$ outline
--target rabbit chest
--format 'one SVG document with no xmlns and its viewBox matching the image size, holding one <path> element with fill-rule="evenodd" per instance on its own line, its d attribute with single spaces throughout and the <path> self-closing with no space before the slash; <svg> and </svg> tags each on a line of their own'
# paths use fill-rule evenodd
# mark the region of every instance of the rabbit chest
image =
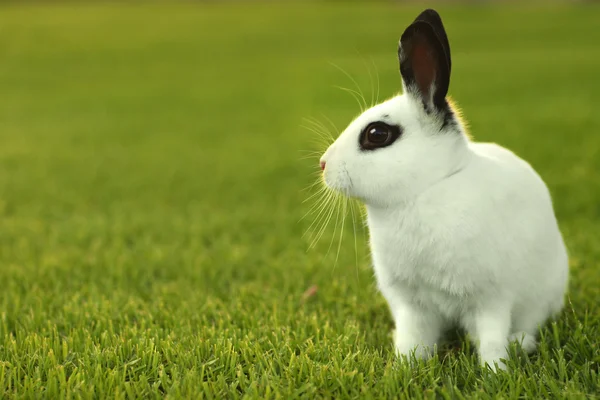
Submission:
<svg viewBox="0 0 600 400">
<path fill-rule="evenodd" d="M 476 261 L 480 256 L 476 243 L 472 242 L 470 234 L 466 234 L 459 228 L 460 218 L 441 214 L 429 216 L 411 209 L 391 212 L 387 210 L 369 210 L 370 243 L 375 273 L 379 287 L 386 298 L 400 296 L 405 300 L 435 310 L 454 320 L 471 307 L 482 291 L 488 290 L 494 278 L 487 269 L 473 268 L 469 266 L 482 264 Z"/>
</svg>

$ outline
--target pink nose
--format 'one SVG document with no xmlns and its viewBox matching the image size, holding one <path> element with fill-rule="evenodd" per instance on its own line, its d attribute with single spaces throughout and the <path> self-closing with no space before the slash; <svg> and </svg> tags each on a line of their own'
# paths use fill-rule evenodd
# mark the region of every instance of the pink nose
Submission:
<svg viewBox="0 0 600 400">
<path fill-rule="evenodd" d="M 320 161 L 320 164 L 321 170 L 324 170 L 326 165 L 326 162 L 324 161 Z"/>
</svg>

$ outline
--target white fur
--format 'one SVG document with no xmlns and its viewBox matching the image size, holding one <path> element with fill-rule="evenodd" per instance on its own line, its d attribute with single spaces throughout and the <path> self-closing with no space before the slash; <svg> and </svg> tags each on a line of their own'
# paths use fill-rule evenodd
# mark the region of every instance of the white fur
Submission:
<svg viewBox="0 0 600 400">
<path fill-rule="evenodd" d="M 406 355 L 415 350 L 417 356 L 426 357 L 447 327 L 457 325 L 463 327 L 476 343 L 481 362 L 504 368 L 501 358 L 506 358 L 508 341 L 519 340 L 526 351 L 535 350 L 535 338 L 539 325 L 562 309 L 568 282 L 568 256 L 554 213 L 550 195 L 546 185 L 529 164 L 508 150 L 494 144 L 471 142 L 458 120 L 440 131 L 441 121 L 439 115 L 426 113 L 418 98 L 409 93 L 395 97 L 366 111 L 355 120 L 326 151 L 321 160 L 326 162 L 324 177 L 327 186 L 363 201 L 367 209 L 371 251 L 378 287 L 387 300 L 395 322 L 394 344 L 398 354 Z M 359 149 L 359 133 L 371 122 L 380 120 L 400 125 L 404 131 L 399 139 L 388 147 L 365 151 Z"/>
</svg>

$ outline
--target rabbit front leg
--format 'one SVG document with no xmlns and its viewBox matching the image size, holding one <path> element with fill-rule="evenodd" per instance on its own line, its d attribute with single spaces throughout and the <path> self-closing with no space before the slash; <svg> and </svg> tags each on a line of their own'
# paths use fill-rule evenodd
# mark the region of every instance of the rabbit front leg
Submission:
<svg viewBox="0 0 600 400">
<path fill-rule="evenodd" d="M 409 303 L 403 300 L 401 296 L 393 293 L 388 293 L 385 297 L 387 298 L 393 317 L 395 325 L 394 340 L 395 351 L 398 356 L 406 356 L 410 358 L 413 352 L 416 359 L 425 359 L 431 355 L 441 335 L 442 329 L 442 320 L 440 316 L 435 313 Z"/>
<path fill-rule="evenodd" d="M 494 304 L 493 306 L 483 307 L 468 318 L 465 325 L 469 334 L 475 339 L 478 350 L 481 365 L 485 366 L 486 364 L 496 371 L 499 369 L 506 370 L 506 365 L 501 359 L 508 359 L 507 347 L 511 321 L 511 316 L 510 307 L 503 304 Z"/>
</svg>

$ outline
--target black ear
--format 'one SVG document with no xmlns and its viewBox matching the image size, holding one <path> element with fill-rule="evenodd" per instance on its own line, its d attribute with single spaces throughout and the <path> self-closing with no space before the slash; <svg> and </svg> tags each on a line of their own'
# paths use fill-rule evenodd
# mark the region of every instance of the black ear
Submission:
<svg viewBox="0 0 600 400">
<path fill-rule="evenodd" d="M 401 37 L 398 52 L 401 73 L 405 89 L 408 93 L 417 97 L 422 101 L 427 111 L 447 109 L 445 98 L 449 88 L 451 65 L 450 48 L 447 36 L 440 16 L 435 10 L 427 9 L 420 14 L 411 25 L 407 27 Z"/>
</svg>

